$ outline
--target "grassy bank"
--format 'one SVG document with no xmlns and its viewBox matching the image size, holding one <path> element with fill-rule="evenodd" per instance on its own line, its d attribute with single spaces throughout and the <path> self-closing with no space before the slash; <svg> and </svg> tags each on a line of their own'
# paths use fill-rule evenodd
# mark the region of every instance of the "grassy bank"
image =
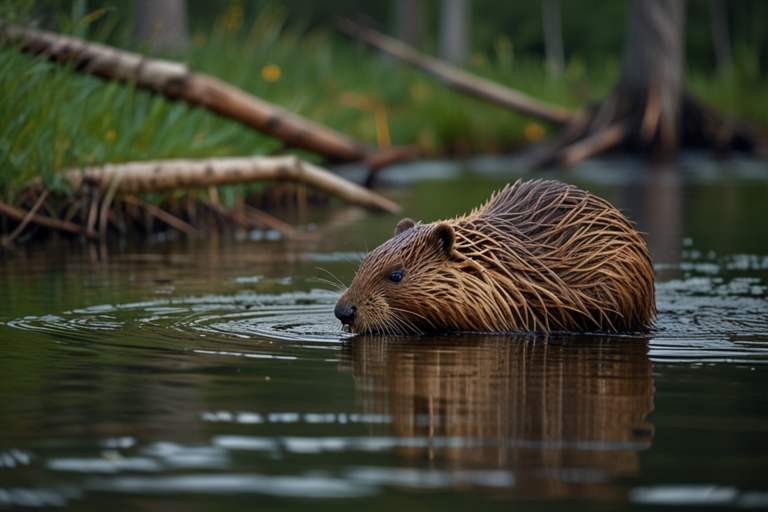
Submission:
<svg viewBox="0 0 768 512">
<path fill-rule="evenodd" d="M 376 146 L 382 139 L 374 121 L 374 109 L 385 113 L 391 144 L 420 144 L 433 155 L 504 151 L 551 134 L 551 127 L 448 89 L 430 77 L 325 29 L 307 33 L 285 26 L 285 17 L 275 9 L 263 12 L 251 26 L 243 26 L 236 11 L 228 11 L 208 33 L 196 33 L 186 54 L 172 57 L 188 62 L 194 69 L 217 76 L 256 95 Z M 47 185 L 55 190 L 67 190 L 57 175 L 58 171 L 87 164 L 179 157 L 201 157 L 270 154 L 282 151 L 280 142 L 203 110 L 127 86 L 77 74 L 73 69 L 28 56 L 11 47 L 0 50 L 0 197 L 8 199 L 28 180 L 42 174 Z M 549 78 L 541 61 L 516 55 L 510 41 L 499 35 L 490 54 L 475 54 L 469 67 L 471 71 L 553 103 L 572 107 L 606 96 L 618 73 L 618 63 L 609 61 L 599 68 L 587 68 L 580 59 L 572 58 L 562 79 Z M 757 57 L 742 49 L 736 52 L 736 73 L 728 79 L 712 77 L 692 70 L 688 75 L 688 85 L 699 97 L 730 112 L 768 125 L 768 104 L 762 100 L 768 84 L 756 65 Z M 122 35 L 127 29 L 117 13 L 109 13 L 89 27 L 94 40 L 127 41 Z"/>
</svg>

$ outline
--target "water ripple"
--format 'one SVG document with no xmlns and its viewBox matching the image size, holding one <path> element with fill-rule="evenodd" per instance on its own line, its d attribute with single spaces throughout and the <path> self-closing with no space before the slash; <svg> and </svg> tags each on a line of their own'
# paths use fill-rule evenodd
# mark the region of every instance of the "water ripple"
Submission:
<svg viewBox="0 0 768 512">
<path fill-rule="evenodd" d="M 339 294 L 325 290 L 272 294 L 242 292 L 230 295 L 209 295 L 172 298 L 113 305 L 108 304 L 73 310 L 58 314 L 20 318 L 6 323 L 10 327 L 66 335 L 77 335 L 81 338 L 136 329 L 165 341 L 177 339 L 236 340 L 265 340 L 296 342 L 310 346 L 337 344 L 348 337 L 331 312 Z M 654 361 L 679 362 L 723 362 L 768 363 L 768 303 L 765 282 L 759 278 L 737 276 L 727 279 L 709 269 L 700 269 L 694 276 L 657 283 L 657 328 L 650 339 L 651 356 Z M 210 344 L 200 348 L 204 353 L 248 357 L 279 357 L 269 352 L 242 350 L 222 350 Z M 759 265 L 761 269 L 765 258 L 733 257 L 728 262 L 742 262 L 739 267 Z"/>
<path fill-rule="evenodd" d="M 114 305 L 101 305 L 69 311 L 54 315 L 30 316 L 7 322 L 8 326 L 26 330 L 64 334 L 68 333 L 107 332 L 126 330 L 133 328 L 156 333 L 165 337 L 181 334 L 245 339 L 264 338 L 276 340 L 336 343 L 348 336 L 332 314 L 333 305 L 337 298 L 336 294 L 323 290 L 314 290 L 307 292 L 293 292 L 275 295 L 250 293 L 239 293 L 235 295 L 210 295 L 175 298 Z"/>
</svg>

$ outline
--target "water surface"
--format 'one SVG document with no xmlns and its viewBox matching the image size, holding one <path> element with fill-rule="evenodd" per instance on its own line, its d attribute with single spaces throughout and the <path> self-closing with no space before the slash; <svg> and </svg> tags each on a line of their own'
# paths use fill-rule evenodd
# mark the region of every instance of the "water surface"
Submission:
<svg viewBox="0 0 768 512">
<path fill-rule="evenodd" d="M 83 510 L 332 508 L 459 510 L 478 505 L 491 509 L 619 509 L 658 505 L 693 508 L 703 505 L 768 509 L 768 235 L 768 166 L 750 161 L 715 162 L 689 154 L 677 168 L 648 169 L 632 160 L 596 160 L 560 177 L 592 191 L 624 209 L 644 233 L 656 265 L 658 329 L 643 337 L 486 335 L 458 334 L 412 338 L 353 337 L 343 331 L 331 312 L 339 292 L 332 282 L 350 283 L 360 257 L 390 236 L 398 218 L 340 206 L 287 220 L 302 225 L 305 234 L 293 241 L 257 231 L 199 241 L 154 240 L 137 247 L 124 243 L 104 250 L 65 244 L 32 247 L 0 262 L 0 508 L 57 507 Z M 390 169 L 382 176 L 385 193 L 405 206 L 408 217 L 430 221 L 468 211 L 505 183 L 519 178 L 514 161 L 485 158 L 459 165 L 439 162 Z"/>
</svg>

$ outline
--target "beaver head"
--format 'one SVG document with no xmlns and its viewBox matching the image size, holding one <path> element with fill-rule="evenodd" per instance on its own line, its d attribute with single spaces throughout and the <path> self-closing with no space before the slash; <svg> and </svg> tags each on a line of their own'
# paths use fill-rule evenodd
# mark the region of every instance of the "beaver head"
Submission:
<svg viewBox="0 0 768 512">
<path fill-rule="evenodd" d="M 450 221 L 424 225 L 407 218 L 400 221 L 395 230 L 394 237 L 368 254 L 362 262 L 353 282 L 338 301 L 334 311 L 336 317 L 349 327 L 349 331 L 400 335 L 421 333 L 434 330 L 461 330 L 466 328 L 465 316 L 471 313 L 471 308 L 457 291 L 457 286 L 464 280 L 464 287 L 468 286 L 467 277 L 459 275 L 465 270 L 461 255 L 455 253 L 454 246 L 456 236 L 454 227 Z"/>
</svg>

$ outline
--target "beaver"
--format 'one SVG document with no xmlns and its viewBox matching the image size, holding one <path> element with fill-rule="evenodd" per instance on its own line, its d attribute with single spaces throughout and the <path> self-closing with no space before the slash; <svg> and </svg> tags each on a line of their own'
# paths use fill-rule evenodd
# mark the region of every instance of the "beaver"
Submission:
<svg viewBox="0 0 768 512">
<path fill-rule="evenodd" d="M 520 180 L 496 193 L 484 205 L 463 216 L 426 225 L 406 218 L 397 223 L 393 238 L 366 255 L 349 287 L 340 297 L 333 312 L 351 332 L 397 335 L 455 331 L 495 332 L 643 332 L 652 326 L 656 314 L 653 264 L 644 241 L 624 215 L 606 201 L 576 187 L 556 181 L 537 180 L 524 182 Z"/>
</svg>

